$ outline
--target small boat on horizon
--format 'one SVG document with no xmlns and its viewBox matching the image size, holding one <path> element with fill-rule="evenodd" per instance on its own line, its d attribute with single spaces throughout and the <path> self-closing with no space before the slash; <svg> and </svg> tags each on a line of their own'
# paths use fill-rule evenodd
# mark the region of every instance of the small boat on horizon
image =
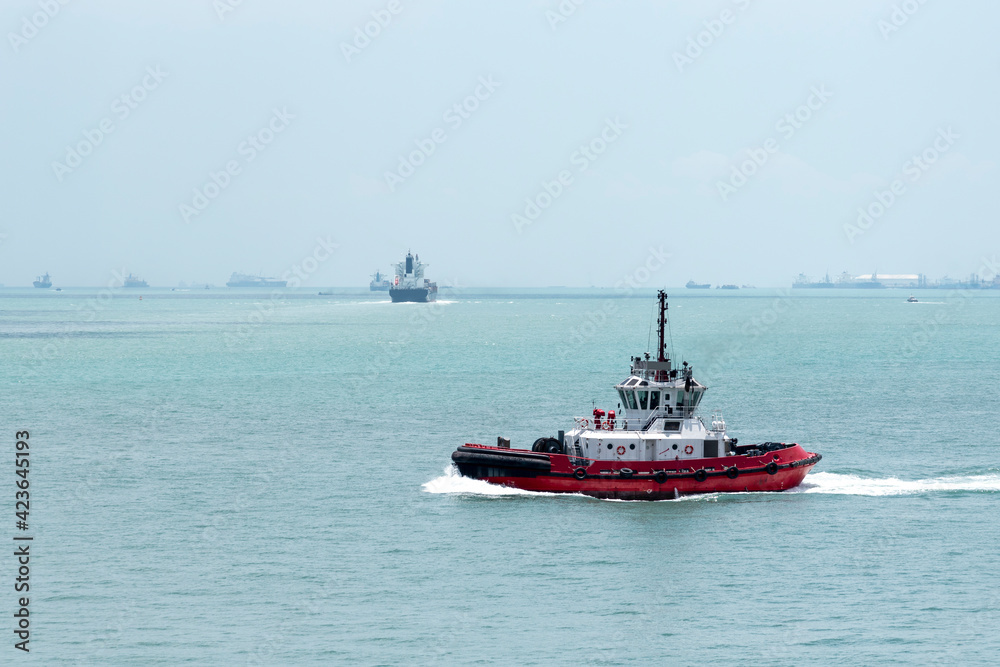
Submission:
<svg viewBox="0 0 1000 667">
<path fill-rule="evenodd" d="M 907 300 L 908 303 L 918 303 L 918 300 L 912 295 L 911 294 Z"/>
</svg>

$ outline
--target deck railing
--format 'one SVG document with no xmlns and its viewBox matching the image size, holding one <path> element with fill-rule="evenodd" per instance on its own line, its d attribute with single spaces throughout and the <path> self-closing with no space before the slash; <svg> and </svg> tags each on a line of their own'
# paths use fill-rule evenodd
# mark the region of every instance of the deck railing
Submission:
<svg viewBox="0 0 1000 667">
<path fill-rule="evenodd" d="M 609 421 L 606 416 L 600 420 L 601 430 L 646 430 L 658 419 L 682 419 L 695 417 L 694 413 L 695 407 L 672 407 L 670 413 L 663 409 L 659 409 L 645 417 L 627 417 L 617 416 L 613 422 L 613 428 L 605 428 Z M 588 417 L 577 416 L 573 418 L 577 424 L 586 428 L 596 428 L 595 420 L 592 416 Z"/>
</svg>

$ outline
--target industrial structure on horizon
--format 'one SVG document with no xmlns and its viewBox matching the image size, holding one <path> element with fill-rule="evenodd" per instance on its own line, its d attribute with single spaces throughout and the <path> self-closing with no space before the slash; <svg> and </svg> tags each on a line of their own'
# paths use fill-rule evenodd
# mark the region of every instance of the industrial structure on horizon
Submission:
<svg viewBox="0 0 1000 667">
<path fill-rule="evenodd" d="M 818 289 L 831 288 L 854 289 L 888 289 L 897 288 L 920 289 L 1000 289 L 1000 275 L 994 276 L 992 281 L 988 281 L 977 274 L 972 274 L 965 280 L 952 279 L 946 276 L 940 280 L 932 282 L 923 274 L 882 274 L 874 273 L 855 276 L 845 271 L 835 282 L 827 273 L 821 281 L 814 282 L 804 274 L 800 274 L 793 284 L 792 288 L 803 288 Z"/>
</svg>

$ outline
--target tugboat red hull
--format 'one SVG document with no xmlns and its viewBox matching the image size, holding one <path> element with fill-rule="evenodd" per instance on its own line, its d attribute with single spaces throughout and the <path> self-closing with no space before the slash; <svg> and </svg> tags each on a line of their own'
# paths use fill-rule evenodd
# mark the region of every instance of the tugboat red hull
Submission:
<svg viewBox="0 0 1000 667">
<path fill-rule="evenodd" d="M 468 444 L 453 452 L 452 459 L 462 475 L 498 485 L 539 492 L 580 494 L 606 499 L 631 500 L 665 500 L 685 495 L 724 492 L 774 492 L 797 487 L 822 457 L 795 444 L 757 456 L 739 455 L 721 457 L 667 461 L 594 460 L 559 454 L 548 454 L 473 444 Z"/>
</svg>

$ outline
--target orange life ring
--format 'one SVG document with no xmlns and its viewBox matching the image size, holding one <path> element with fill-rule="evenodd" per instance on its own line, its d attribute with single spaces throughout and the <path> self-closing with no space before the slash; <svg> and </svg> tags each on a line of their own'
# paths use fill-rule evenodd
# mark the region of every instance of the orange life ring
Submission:
<svg viewBox="0 0 1000 667">
<path fill-rule="evenodd" d="M 587 429 L 589 426 L 589 420 L 585 418 L 583 418 L 581 424 L 582 428 Z"/>
<path fill-rule="evenodd" d="M 693 453 L 694 449 L 692 445 L 688 444 L 684 449 L 685 453 L 689 455 Z"/>
<path fill-rule="evenodd" d="M 623 445 L 619 445 L 616 450 L 617 454 L 620 456 L 624 455 L 626 453 L 626 449 Z"/>
</svg>

